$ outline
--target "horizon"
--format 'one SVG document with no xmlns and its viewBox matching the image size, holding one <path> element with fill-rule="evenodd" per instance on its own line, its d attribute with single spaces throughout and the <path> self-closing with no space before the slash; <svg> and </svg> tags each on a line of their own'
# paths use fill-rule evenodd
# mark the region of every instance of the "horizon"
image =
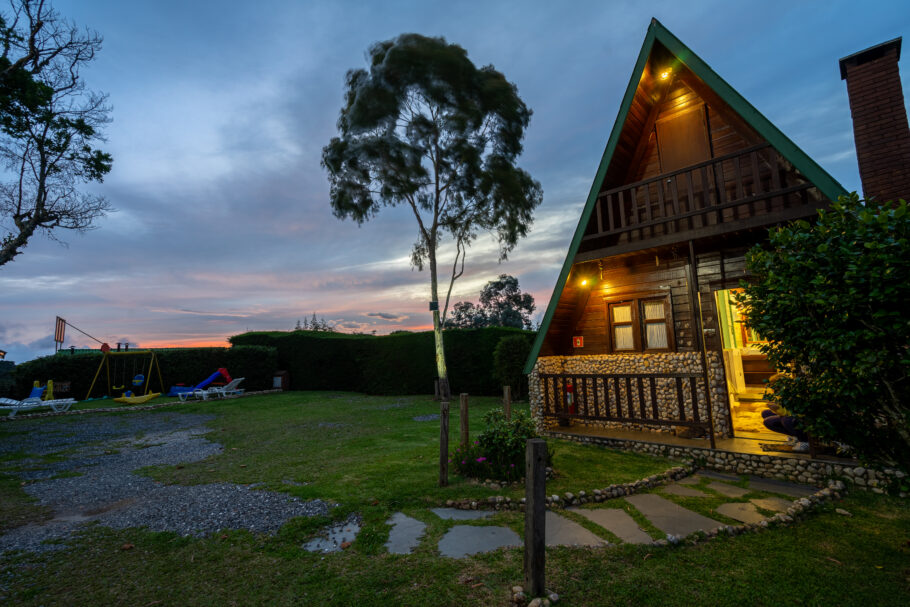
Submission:
<svg viewBox="0 0 910 607">
<path fill-rule="evenodd" d="M 67 0 L 52 3 L 61 16 L 105 36 L 103 52 L 83 72 L 88 89 L 108 92 L 113 109 L 102 149 L 112 153 L 115 165 L 104 182 L 81 189 L 105 195 L 117 209 L 88 233 L 55 232 L 69 247 L 36 235 L 20 256 L 0 268 L 0 349 L 16 364 L 54 353 L 54 317 L 58 316 L 109 344 L 128 342 L 138 348 L 228 346 L 227 337 L 248 331 L 293 330 L 295 323 L 316 314 L 345 333 L 430 330 L 428 272 L 413 271 L 407 258 L 417 230 L 407 208 L 387 208 L 363 226 L 333 218 L 328 201 L 328 179 L 319 164 L 321 149 L 335 133 L 347 69 L 363 67 L 368 46 L 410 30 L 461 45 L 477 66 L 492 64 L 515 86 L 533 113 L 518 163 L 543 185 L 544 196 L 530 233 L 500 265 L 494 241 L 481 236 L 468 251 L 464 277 L 454 285 L 451 302 L 476 301 L 482 286 L 502 273 L 517 277 L 522 291 L 534 295 L 536 325 L 545 310 L 652 16 L 659 20 L 849 191 L 861 190 L 846 88 L 838 73 L 838 59 L 902 35 L 910 23 L 910 6 L 892 0 L 867 7 L 848 2 L 771 2 L 755 7 L 745 23 L 739 5 L 717 1 L 635 4 L 583 2 L 564 9 L 535 1 L 518 13 L 508 4 L 469 2 L 457 8 L 441 3 L 398 2 L 366 7 L 350 2 L 194 3 L 188 6 L 172 0 L 145 5 Z M 441 248 L 440 281 L 444 294 L 452 247 Z M 68 330 L 64 349 L 95 343 Z M 910 69 L 900 74 L 905 91 L 910 85 Z"/>
</svg>

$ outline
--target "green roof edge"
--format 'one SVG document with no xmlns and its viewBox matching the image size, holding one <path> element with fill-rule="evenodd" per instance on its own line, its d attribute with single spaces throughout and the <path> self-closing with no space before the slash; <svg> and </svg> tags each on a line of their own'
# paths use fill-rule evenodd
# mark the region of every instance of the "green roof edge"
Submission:
<svg viewBox="0 0 910 607">
<path fill-rule="evenodd" d="M 833 200 L 847 192 L 838 182 L 785 135 L 683 43 L 657 20 L 652 18 L 613 127 L 555 287 L 524 368 L 525 375 L 532 372 L 567 279 L 588 221 L 592 213 L 600 187 L 616 147 L 642 73 L 655 41 L 662 44 L 720 97 L 825 195 L 828 199 Z"/>
</svg>

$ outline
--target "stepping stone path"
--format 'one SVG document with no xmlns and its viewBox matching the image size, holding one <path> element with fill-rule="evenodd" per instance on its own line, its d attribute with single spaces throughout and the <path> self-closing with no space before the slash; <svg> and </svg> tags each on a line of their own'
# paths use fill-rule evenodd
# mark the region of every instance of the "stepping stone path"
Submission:
<svg viewBox="0 0 910 607">
<path fill-rule="evenodd" d="M 583 517 L 613 534 L 623 543 L 652 544 L 656 541 L 639 526 L 634 518 L 616 504 L 630 504 L 655 527 L 669 536 L 681 538 L 697 531 L 709 532 L 726 524 L 683 507 L 657 493 L 641 493 L 611 500 L 614 507 L 572 508 L 568 511 Z M 741 477 L 702 470 L 699 474 L 659 488 L 663 494 L 716 501 L 717 495 L 700 490 L 704 487 L 729 498 L 738 499 L 752 492 L 763 492 L 799 498 L 813 494 L 817 489 L 809 486 L 754 477 L 749 477 L 747 489 L 730 483 L 741 483 Z M 461 558 L 506 547 L 519 547 L 523 545 L 522 537 L 506 526 L 457 524 L 449 529 L 438 543 L 439 554 L 446 557 Z M 546 546 L 610 546 L 608 542 L 574 521 L 549 509 L 546 513 Z M 719 515 L 748 524 L 760 522 L 766 518 L 760 511 L 785 512 L 794 502 L 775 496 L 752 498 L 747 502 L 732 502 L 719 505 L 714 511 Z M 426 523 L 399 512 L 394 514 L 386 523 L 391 526 L 386 548 L 390 554 L 409 554 L 421 543 L 426 530 Z M 329 552 L 342 549 L 354 541 L 359 530 L 359 519 L 352 517 L 345 522 L 327 530 L 326 537 L 313 540 L 304 546 L 307 550 Z M 490 518 L 497 513 L 487 510 L 466 510 L 454 508 L 432 508 L 432 512 L 441 519 L 455 521 L 472 521 Z"/>
<path fill-rule="evenodd" d="M 424 533 L 426 528 L 426 524 L 418 520 L 399 512 L 394 514 L 387 522 L 392 528 L 385 546 L 389 553 L 396 554 L 410 554 L 419 544 L 420 540 Z"/>
<path fill-rule="evenodd" d="M 653 543 L 652 537 L 642 530 L 634 519 L 625 511 L 617 508 L 583 509 L 573 509 L 571 511 L 583 516 L 614 534 L 625 543 L 638 544 L 649 544 Z"/>
<path fill-rule="evenodd" d="M 679 537 L 684 537 L 696 531 L 708 531 L 724 525 L 719 522 L 682 507 L 656 494 L 635 494 L 623 498 L 640 512 L 656 527 L 667 534 Z"/>
</svg>

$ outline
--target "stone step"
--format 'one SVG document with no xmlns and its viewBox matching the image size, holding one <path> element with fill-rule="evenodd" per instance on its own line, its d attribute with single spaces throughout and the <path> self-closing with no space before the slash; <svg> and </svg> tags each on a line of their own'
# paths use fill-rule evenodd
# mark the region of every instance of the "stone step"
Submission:
<svg viewBox="0 0 910 607">
<path fill-rule="evenodd" d="M 696 531 L 709 531 L 724 525 L 719 522 L 689 510 L 655 494 L 636 494 L 623 498 L 640 512 L 656 527 L 666 534 L 681 537 L 686 536 Z"/>
<path fill-rule="evenodd" d="M 426 529 L 426 524 L 418 520 L 408 516 L 400 512 L 396 512 L 386 523 L 392 526 L 389 534 L 389 538 L 385 545 L 389 553 L 396 554 L 410 554 L 419 544 L 420 540 Z"/>
<path fill-rule="evenodd" d="M 554 512 L 547 510 L 545 521 L 545 538 L 547 546 L 601 546 L 608 545 L 605 541 L 580 525 Z"/>
<path fill-rule="evenodd" d="M 766 518 L 758 512 L 755 505 L 751 503 L 725 503 L 716 508 L 716 513 L 729 517 L 746 524 L 760 522 Z"/>
<path fill-rule="evenodd" d="M 600 508 L 598 509 L 571 509 L 571 511 L 583 516 L 617 536 L 623 543 L 640 544 L 653 544 L 652 538 L 638 526 L 637 522 L 624 510 L 616 508 Z"/>
<path fill-rule="evenodd" d="M 523 545 L 520 537 L 511 529 L 498 526 L 486 526 L 456 525 L 449 530 L 440 541 L 438 545 L 439 552 L 443 556 L 454 558 L 463 558 L 474 554 L 492 551 L 502 547 L 518 547 Z"/>
</svg>

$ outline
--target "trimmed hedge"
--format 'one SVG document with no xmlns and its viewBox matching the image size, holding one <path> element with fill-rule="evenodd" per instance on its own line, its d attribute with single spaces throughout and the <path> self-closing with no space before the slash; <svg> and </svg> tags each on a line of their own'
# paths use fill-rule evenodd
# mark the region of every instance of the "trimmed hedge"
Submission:
<svg viewBox="0 0 910 607">
<path fill-rule="evenodd" d="M 247 345 L 273 346 L 277 349 L 279 366 L 290 373 L 291 390 L 345 390 L 388 395 L 430 393 L 436 376 L 434 340 L 432 331 L 416 333 L 401 333 L 385 336 L 359 335 L 306 331 L 254 332 L 232 336 L 229 340 L 234 346 Z M 453 393 L 466 392 L 478 395 L 501 395 L 501 384 L 493 376 L 493 352 L 500 339 L 506 336 L 535 334 L 514 328 L 490 327 L 481 329 L 457 329 L 444 331 L 444 339 L 450 382 Z"/>
<path fill-rule="evenodd" d="M 241 387 L 250 390 L 271 388 L 273 372 L 278 368 L 276 349 L 272 347 L 245 345 L 229 348 L 200 348 L 170 349 L 156 352 L 161 372 L 165 392 L 173 385 L 179 383 L 193 385 L 203 380 L 221 367 L 226 367 L 233 377 L 245 377 Z M 60 353 L 40 358 L 15 366 L 15 385 L 11 398 L 21 398 L 28 394 L 34 381 L 40 381 L 43 385 L 48 379 L 71 382 L 70 396 L 79 400 L 84 399 L 102 360 L 101 352 L 87 354 Z M 119 357 L 111 360 L 111 382 L 118 386 L 123 380 L 127 385 L 136 373 L 147 373 L 148 357 L 135 357 Z M 99 377 L 100 391 L 97 384 L 94 390 L 95 396 L 103 394 L 106 389 L 106 378 Z M 153 372 L 152 388 L 158 390 L 158 381 Z"/>
</svg>

